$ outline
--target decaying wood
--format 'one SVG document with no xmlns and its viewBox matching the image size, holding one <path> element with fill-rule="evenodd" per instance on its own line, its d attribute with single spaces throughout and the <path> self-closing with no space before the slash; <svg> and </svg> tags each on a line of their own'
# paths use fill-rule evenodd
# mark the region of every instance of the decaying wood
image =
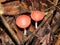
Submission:
<svg viewBox="0 0 60 45">
<path fill-rule="evenodd" d="M 27 12 L 28 8 L 26 4 L 23 2 L 20 3 L 19 1 L 14 1 L 12 2 L 11 2 L 3 4 L 4 8 L 4 14 L 7 15 L 16 15 Z"/>
<path fill-rule="evenodd" d="M 60 20 L 59 22 L 60 18 L 60 12 L 59 14 L 60 10 L 60 7 L 58 2 L 60 1 L 58 0 L 13 0 L 15 1 L 7 2 L 3 3 L 2 5 L 4 6 L 4 10 L 0 10 L 0 13 L 4 15 L 0 15 L 1 20 L 2 18 L 1 22 L 3 22 L 4 26 L 8 29 L 5 31 L 9 31 L 10 35 L 13 37 L 17 44 L 18 45 L 29 45 L 32 41 L 32 44 L 30 45 L 51 45 L 51 42 L 56 45 L 59 45 L 60 41 L 59 43 L 59 36 L 60 38 L 59 34 L 57 37 L 58 37 L 57 41 L 55 40 L 53 39 L 55 38 L 54 35 L 55 37 L 54 33 L 57 32 L 58 28 L 60 28 Z M 23 31 L 20 30 L 23 30 L 18 27 L 17 26 L 15 23 L 15 21 L 16 17 L 20 16 L 20 14 L 30 13 L 27 15 L 30 15 L 31 11 L 33 11 L 34 10 L 42 10 L 40 11 L 44 12 L 45 15 L 42 21 L 38 23 L 40 24 L 39 25 L 37 29 L 36 30 L 34 26 L 31 22 L 31 24 L 27 29 L 27 36 L 25 36 L 23 35 Z M 5 37 L 8 38 L 10 37 Z M 56 41 L 56 43 L 54 42 Z M 5 12 L 2 12 L 3 11 Z"/>
</svg>

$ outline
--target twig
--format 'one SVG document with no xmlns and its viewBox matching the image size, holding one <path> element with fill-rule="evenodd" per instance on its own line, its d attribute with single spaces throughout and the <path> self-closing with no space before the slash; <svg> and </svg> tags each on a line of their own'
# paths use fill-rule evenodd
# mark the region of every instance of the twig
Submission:
<svg viewBox="0 0 60 45">
<path fill-rule="evenodd" d="M 59 27 L 60 21 L 59 22 L 60 18 L 60 13 L 58 11 L 52 21 L 54 21 L 55 21 L 54 26 L 52 29 L 53 34 L 57 29 Z M 56 20 L 54 20 L 54 19 L 55 19 Z"/>
<path fill-rule="evenodd" d="M 56 6 L 57 5 L 59 0 L 53 0 L 54 5 Z"/>
<path fill-rule="evenodd" d="M 59 26 L 58 27 L 58 23 L 53 27 L 52 31 L 53 33 L 57 30 Z"/>
<path fill-rule="evenodd" d="M 22 32 L 18 29 L 16 25 L 15 26 L 14 24 L 12 28 L 17 32 L 17 36 L 18 36 L 21 43 L 22 44 L 24 44 L 24 40 L 23 37 L 24 39 Z"/>
<path fill-rule="evenodd" d="M 54 0 L 52 3 L 50 0 L 46 0 L 48 1 L 52 4 L 54 5 L 49 8 L 43 11 L 46 11 L 50 9 L 54 6 L 57 6 L 58 2 L 58 0 Z"/>
<path fill-rule="evenodd" d="M 48 23 L 49 25 L 52 19 L 53 15 L 50 16 L 50 17 L 43 26 Z"/>
<path fill-rule="evenodd" d="M 52 4 L 55 4 L 49 0 L 46 1 L 48 1 Z"/>
</svg>

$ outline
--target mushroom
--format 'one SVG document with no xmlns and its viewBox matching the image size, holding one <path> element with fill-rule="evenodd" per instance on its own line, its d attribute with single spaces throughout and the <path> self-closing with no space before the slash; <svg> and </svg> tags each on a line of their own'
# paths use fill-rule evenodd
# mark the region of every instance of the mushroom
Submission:
<svg viewBox="0 0 60 45">
<path fill-rule="evenodd" d="M 26 15 L 20 15 L 22 16 L 18 16 L 16 20 L 16 22 L 17 26 L 24 29 L 24 35 L 26 35 L 26 28 L 30 25 L 31 21 L 30 17 Z"/>
<path fill-rule="evenodd" d="M 37 30 L 37 22 L 42 20 L 44 16 L 44 13 L 38 10 L 35 10 L 31 12 L 31 17 L 35 22 L 35 27 Z"/>
</svg>

